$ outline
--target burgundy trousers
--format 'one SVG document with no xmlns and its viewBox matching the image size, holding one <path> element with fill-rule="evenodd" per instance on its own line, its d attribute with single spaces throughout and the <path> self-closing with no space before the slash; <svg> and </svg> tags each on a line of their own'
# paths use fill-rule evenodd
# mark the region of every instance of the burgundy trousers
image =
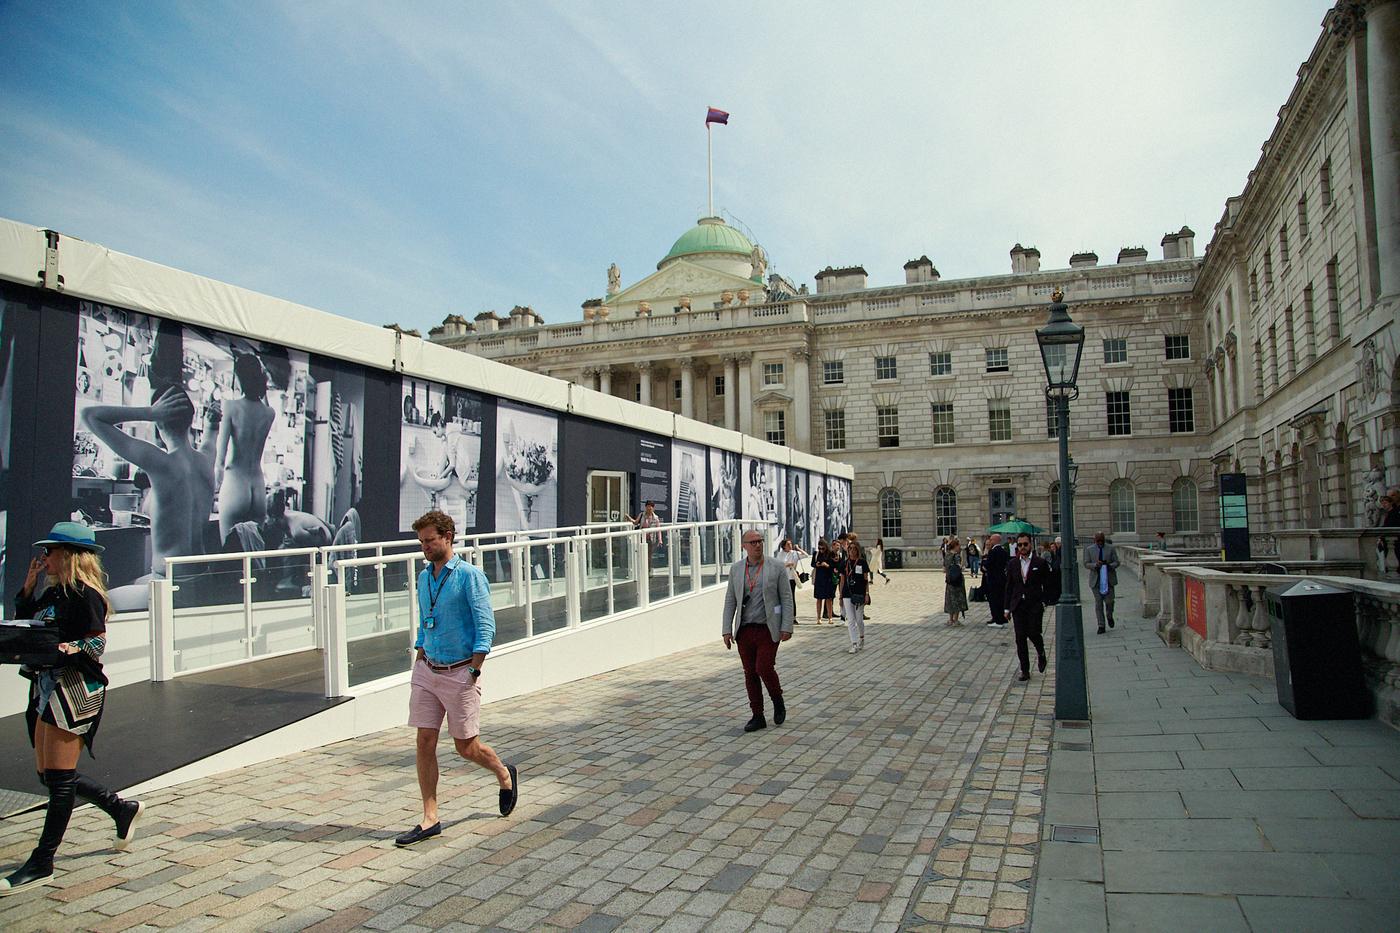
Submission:
<svg viewBox="0 0 1400 933">
<path fill-rule="evenodd" d="M 766 685 L 769 695 L 776 700 L 782 700 L 782 691 L 775 665 L 778 643 L 774 642 L 767 627 L 762 625 L 749 625 L 739 627 L 737 638 L 738 651 L 745 674 L 745 684 L 753 716 L 764 716 L 764 705 L 762 685 Z"/>
</svg>

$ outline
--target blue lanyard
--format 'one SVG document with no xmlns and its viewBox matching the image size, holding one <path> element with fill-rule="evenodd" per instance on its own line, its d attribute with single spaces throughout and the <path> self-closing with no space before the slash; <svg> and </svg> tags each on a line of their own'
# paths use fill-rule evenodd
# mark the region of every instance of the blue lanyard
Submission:
<svg viewBox="0 0 1400 933">
<path fill-rule="evenodd" d="M 454 568 L 448 567 L 441 580 L 438 585 L 436 594 L 434 594 L 432 584 L 434 577 L 433 573 L 430 569 L 430 578 L 428 588 L 428 594 L 430 598 L 430 605 L 426 623 L 429 628 L 434 626 L 433 616 L 435 609 L 436 603 L 440 597 L 445 587 L 447 580 Z"/>
</svg>

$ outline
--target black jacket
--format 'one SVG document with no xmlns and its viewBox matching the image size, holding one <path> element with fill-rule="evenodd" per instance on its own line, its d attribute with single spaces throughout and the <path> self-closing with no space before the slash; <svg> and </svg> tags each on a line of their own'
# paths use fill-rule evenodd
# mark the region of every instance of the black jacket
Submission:
<svg viewBox="0 0 1400 933">
<path fill-rule="evenodd" d="M 1004 585 L 1007 568 L 1010 558 L 1007 548 L 1003 545 L 999 544 L 992 548 L 988 549 L 981 562 L 981 571 L 987 585 Z"/>
<path fill-rule="evenodd" d="M 1022 580 L 1019 558 L 1012 560 L 1007 570 L 1007 577 L 1005 587 L 1005 606 L 1009 612 L 1023 606 L 1043 607 L 1049 600 L 1050 594 L 1057 591 L 1050 565 L 1042 558 L 1034 555 L 1030 559 L 1029 573 L 1025 581 Z"/>
</svg>

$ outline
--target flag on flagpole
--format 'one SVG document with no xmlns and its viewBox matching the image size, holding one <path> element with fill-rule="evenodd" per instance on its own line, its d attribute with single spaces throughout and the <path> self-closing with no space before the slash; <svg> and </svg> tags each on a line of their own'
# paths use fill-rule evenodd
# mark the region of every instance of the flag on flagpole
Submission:
<svg viewBox="0 0 1400 933">
<path fill-rule="evenodd" d="M 705 122 L 706 126 L 712 123 L 727 125 L 729 117 L 729 113 L 709 106 Z"/>
</svg>

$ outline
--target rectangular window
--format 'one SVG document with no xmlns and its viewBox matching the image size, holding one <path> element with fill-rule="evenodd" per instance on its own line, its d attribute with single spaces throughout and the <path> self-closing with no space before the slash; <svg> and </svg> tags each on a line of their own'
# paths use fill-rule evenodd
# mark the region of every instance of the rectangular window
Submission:
<svg viewBox="0 0 1400 933">
<path fill-rule="evenodd" d="M 1189 433 L 1194 431 L 1194 417 L 1193 390 L 1189 387 L 1184 388 L 1168 388 L 1169 429 L 1171 433 Z"/>
<path fill-rule="evenodd" d="M 1319 179 L 1320 183 L 1321 203 L 1324 208 L 1329 207 L 1333 201 L 1333 195 L 1331 181 L 1331 166 L 1330 157 L 1322 163 L 1320 170 L 1320 175 Z"/>
<path fill-rule="evenodd" d="M 1127 338 L 1104 338 L 1103 343 L 1103 360 L 1104 364 L 1123 363 L 1127 362 Z"/>
<path fill-rule="evenodd" d="M 641 384 L 639 381 L 634 387 L 634 401 L 640 402 L 641 396 Z"/>
<path fill-rule="evenodd" d="M 716 375 L 713 380 L 714 390 L 715 397 L 724 397 L 726 389 L 726 377 L 723 375 Z"/>
<path fill-rule="evenodd" d="M 843 409 L 837 409 L 824 411 L 826 450 L 844 450 L 846 446 L 845 433 L 845 418 Z"/>
<path fill-rule="evenodd" d="M 682 380 L 677 379 L 673 381 L 673 395 L 676 400 L 681 400 L 683 395 L 682 384 Z"/>
<path fill-rule="evenodd" d="M 882 448 L 899 446 L 899 425 L 898 408 L 894 406 L 879 406 L 877 410 L 877 432 L 878 446 Z"/>
<path fill-rule="evenodd" d="M 1009 372 L 1009 355 L 1008 348 L 986 348 L 986 373 Z"/>
<path fill-rule="evenodd" d="M 1278 236 L 1279 238 L 1280 262 L 1285 265 L 1289 263 L 1290 257 L 1288 237 L 1286 225 L 1280 227 Z"/>
<path fill-rule="evenodd" d="M 1047 433 L 1048 438 L 1058 438 L 1058 424 L 1057 405 L 1056 400 L 1050 398 L 1046 398 L 1046 411 Z"/>
<path fill-rule="evenodd" d="M 785 412 L 781 410 L 765 411 L 764 416 L 765 439 L 770 443 L 785 446 Z"/>
<path fill-rule="evenodd" d="M 1165 338 L 1165 360 L 1190 360 L 1190 342 L 1189 335 L 1167 334 Z"/>
<path fill-rule="evenodd" d="M 827 360 L 822 363 L 823 369 L 823 385 L 836 385 L 844 383 L 844 363 L 840 360 Z"/>
<path fill-rule="evenodd" d="M 929 353 L 930 375 L 935 376 L 943 376 L 952 374 L 952 355 L 950 351 L 940 351 Z"/>
<path fill-rule="evenodd" d="M 989 440 L 994 441 L 1008 441 L 1012 439 L 1012 424 L 1010 402 L 1005 400 L 990 400 L 988 406 Z"/>
<path fill-rule="evenodd" d="M 784 384 L 785 372 L 783 362 L 763 362 L 762 367 L 763 379 L 762 383 L 764 387 L 780 387 Z"/>
<path fill-rule="evenodd" d="M 955 442 L 953 403 L 933 403 L 932 408 L 932 443 L 936 445 L 943 444 L 951 444 Z"/>
<path fill-rule="evenodd" d="M 1271 288 L 1273 284 L 1273 276 L 1272 255 L 1269 251 L 1265 251 L 1263 258 L 1263 275 L 1265 288 Z"/>
<path fill-rule="evenodd" d="M 1309 284 L 1303 290 L 1303 310 L 1306 339 L 1305 351 L 1308 361 L 1315 359 L 1317 352 L 1317 329 L 1315 315 L 1313 285 Z"/>
<path fill-rule="evenodd" d="M 1309 236 L 1308 206 L 1306 194 L 1304 194 L 1297 203 L 1297 216 L 1300 240 L 1306 240 Z"/>
<path fill-rule="evenodd" d="M 1250 272 L 1249 281 L 1249 295 L 1251 302 L 1257 302 L 1259 295 L 1257 270 Z"/>
<path fill-rule="evenodd" d="M 895 356 L 877 356 L 875 359 L 875 376 L 876 380 L 892 380 L 897 379 L 897 361 Z"/>
<path fill-rule="evenodd" d="M 1297 370 L 1296 345 L 1294 331 L 1294 319 L 1293 308 L 1290 306 L 1284 310 L 1285 350 L 1285 380 L 1291 379 Z"/>
<path fill-rule="evenodd" d="M 1131 435 L 1131 423 L 1130 391 L 1109 391 L 1106 395 L 1107 423 L 1108 434 L 1112 436 Z"/>
<path fill-rule="evenodd" d="M 1337 275 L 1338 261 L 1335 256 L 1325 267 L 1329 328 L 1329 335 L 1333 342 L 1339 341 L 1341 336 L 1341 321 Z"/>
</svg>

